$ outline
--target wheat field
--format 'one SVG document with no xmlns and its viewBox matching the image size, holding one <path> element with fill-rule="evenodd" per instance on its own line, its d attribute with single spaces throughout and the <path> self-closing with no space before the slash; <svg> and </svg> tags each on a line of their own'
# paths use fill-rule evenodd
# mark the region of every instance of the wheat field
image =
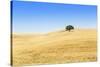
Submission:
<svg viewBox="0 0 100 67">
<path fill-rule="evenodd" d="M 62 64 L 65 63 L 82 62 L 91 62 L 89 61 L 93 62 L 97 60 L 97 31 L 94 29 L 81 29 L 79 30 L 75 30 L 70 32 L 61 30 L 61 31 L 50 32 L 45 34 L 22 34 L 14 33 L 13 36 L 12 40 L 13 40 L 12 46 L 12 50 L 13 58 L 12 56 L 13 62 L 13 64 L 14 66 L 18 65 L 16 66 L 23 65 L 29 65 L 46 64 L 60 64 L 58 63 Z"/>
</svg>

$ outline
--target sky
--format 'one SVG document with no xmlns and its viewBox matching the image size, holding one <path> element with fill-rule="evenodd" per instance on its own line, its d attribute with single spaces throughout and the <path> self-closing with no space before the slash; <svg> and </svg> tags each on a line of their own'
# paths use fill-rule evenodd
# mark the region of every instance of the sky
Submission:
<svg viewBox="0 0 100 67">
<path fill-rule="evenodd" d="M 13 1 L 12 8 L 13 8 L 12 11 L 12 20 L 13 32 L 18 33 L 41 33 L 54 31 L 59 30 L 66 29 L 64 28 L 68 25 L 72 25 L 76 28 L 95 28 L 96 30 L 97 18 L 97 6 L 91 5 L 81 5 L 69 4 L 53 3 L 39 2 L 35 2 L 31 1 L 33 2 L 23 1 L 15 1 L 17 0 Z"/>
</svg>

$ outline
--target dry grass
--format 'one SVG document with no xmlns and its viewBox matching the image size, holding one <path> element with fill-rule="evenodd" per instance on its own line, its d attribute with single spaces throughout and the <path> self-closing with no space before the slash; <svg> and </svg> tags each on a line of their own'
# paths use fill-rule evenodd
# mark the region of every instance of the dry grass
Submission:
<svg viewBox="0 0 100 67">
<path fill-rule="evenodd" d="M 28 35 L 29 34 L 25 35 L 19 34 L 20 35 L 14 34 L 13 37 L 13 64 L 16 65 L 24 65 L 41 64 L 55 64 L 62 63 L 79 62 L 83 62 L 96 61 L 97 59 L 97 34 L 96 30 L 89 29 L 87 30 L 75 30 L 71 32 L 63 31 L 52 32 L 47 34 L 40 35 L 36 35 L 32 34 Z"/>
</svg>

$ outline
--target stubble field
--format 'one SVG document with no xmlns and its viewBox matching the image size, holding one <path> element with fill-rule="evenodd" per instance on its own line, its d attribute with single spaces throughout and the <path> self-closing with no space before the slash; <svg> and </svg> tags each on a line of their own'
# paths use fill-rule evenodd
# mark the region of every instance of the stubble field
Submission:
<svg viewBox="0 0 100 67">
<path fill-rule="evenodd" d="M 13 58 L 12 56 L 13 61 L 13 65 L 26 65 L 47 64 L 54 64 L 65 63 L 82 62 L 90 62 L 90 61 L 92 62 L 97 60 L 97 31 L 94 29 L 83 29 L 81 30 L 75 30 L 70 32 L 66 31 L 60 31 L 52 32 L 45 34 L 20 34 L 14 33 L 13 36 L 12 41 L 13 39 L 12 44 L 12 49 L 13 51 L 12 50 Z"/>
</svg>

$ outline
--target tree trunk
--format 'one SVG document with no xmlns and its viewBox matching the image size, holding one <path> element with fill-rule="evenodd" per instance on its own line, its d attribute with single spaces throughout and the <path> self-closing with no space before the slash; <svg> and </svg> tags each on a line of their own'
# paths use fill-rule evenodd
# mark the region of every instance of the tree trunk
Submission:
<svg viewBox="0 0 100 67">
<path fill-rule="evenodd" d="M 69 31 L 70 33 L 70 30 Z"/>
</svg>

